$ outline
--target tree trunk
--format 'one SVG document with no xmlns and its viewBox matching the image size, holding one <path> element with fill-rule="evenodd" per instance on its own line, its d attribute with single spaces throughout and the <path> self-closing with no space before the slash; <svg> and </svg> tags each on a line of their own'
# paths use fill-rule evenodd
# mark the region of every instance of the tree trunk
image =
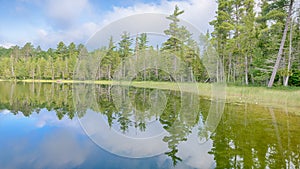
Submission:
<svg viewBox="0 0 300 169">
<path fill-rule="evenodd" d="M 11 55 L 11 71 L 12 77 L 16 78 L 15 77 L 14 66 L 14 59 L 12 53 Z"/>
<path fill-rule="evenodd" d="M 69 74 L 68 65 L 68 58 L 66 58 L 65 61 L 65 76 L 68 76 L 65 78 L 69 78 Z"/>
<path fill-rule="evenodd" d="M 220 63 L 219 62 L 221 61 L 217 60 L 217 64 L 216 75 L 216 82 L 219 82 L 219 65 Z"/>
<path fill-rule="evenodd" d="M 177 59 L 175 55 L 174 57 L 174 62 L 173 60 L 174 70 L 174 74 L 178 74 L 176 73 L 177 69 Z"/>
<path fill-rule="evenodd" d="M 234 63 L 233 66 L 233 78 L 232 76 L 233 80 L 233 83 L 235 83 L 236 79 L 236 70 L 237 72 L 236 67 L 236 63 Z M 235 61 L 236 61 L 236 60 L 235 59 Z"/>
<path fill-rule="evenodd" d="M 35 79 L 35 68 L 33 68 L 32 71 L 32 77 L 34 81 Z"/>
<path fill-rule="evenodd" d="M 276 62 L 274 66 L 272 74 L 268 84 L 268 87 L 272 87 L 274 82 L 275 77 L 279 66 L 282 55 L 285 42 L 288 28 L 290 21 L 292 10 L 294 0 L 291 0 L 290 2 L 288 14 L 286 21 L 284 30 L 280 46 L 278 53 Z"/>
<path fill-rule="evenodd" d="M 41 78 L 42 74 L 40 66 L 40 64 L 38 64 L 38 71 L 39 79 L 43 79 Z"/>
<path fill-rule="evenodd" d="M 157 81 L 158 79 L 158 68 L 157 63 L 158 65 L 157 61 L 158 63 L 159 54 L 159 50 L 157 45 L 157 56 L 155 60 L 155 76 Z"/>
<path fill-rule="evenodd" d="M 248 58 L 246 54 L 245 56 L 245 82 L 247 86 L 248 84 Z"/>
<path fill-rule="evenodd" d="M 122 59 L 122 63 L 121 67 L 122 71 L 121 70 L 121 75 L 122 79 L 121 77 L 122 80 L 125 76 L 125 61 L 123 57 Z"/>
<path fill-rule="evenodd" d="M 292 32 L 293 24 L 291 24 L 290 29 L 290 34 L 289 49 L 288 62 L 287 71 L 287 75 L 285 79 L 284 80 L 284 86 L 288 86 L 288 82 L 290 74 L 289 76 L 289 72 L 291 68 L 292 62 L 291 64 L 292 60 Z"/>
<path fill-rule="evenodd" d="M 251 83 L 254 84 L 255 83 L 254 80 L 254 76 L 252 72 L 250 74 L 251 79 Z M 252 56 L 251 55 L 250 58 L 250 64 L 249 69 L 252 69 L 251 64 L 252 66 L 253 60 Z"/>
<path fill-rule="evenodd" d="M 189 82 L 193 82 L 193 70 L 191 65 L 189 68 L 190 74 L 190 78 L 188 80 Z"/>
<path fill-rule="evenodd" d="M 158 80 L 158 73 L 157 60 L 156 61 L 156 65 L 155 72 L 156 80 Z"/>
<path fill-rule="evenodd" d="M 111 64 L 112 63 L 108 64 L 108 80 L 112 79 L 111 78 Z"/>
<path fill-rule="evenodd" d="M 146 64 L 145 57 L 144 55 L 143 62 L 143 80 L 146 81 Z"/>
<path fill-rule="evenodd" d="M 53 64 L 53 59 L 51 59 L 51 68 L 52 80 L 54 80 L 54 64 L 53 66 L 54 62 Z"/>
<path fill-rule="evenodd" d="M 229 55 L 229 59 L 228 70 L 227 81 L 230 82 L 230 79 L 232 75 L 232 65 L 231 52 Z M 225 66 L 225 65 L 224 64 L 224 66 Z"/>
</svg>

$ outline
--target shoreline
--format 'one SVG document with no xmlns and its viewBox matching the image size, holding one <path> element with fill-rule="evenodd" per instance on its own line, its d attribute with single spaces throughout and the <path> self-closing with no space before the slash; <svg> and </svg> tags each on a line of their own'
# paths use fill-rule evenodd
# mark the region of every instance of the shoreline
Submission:
<svg viewBox="0 0 300 169">
<path fill-rule="evenodd" d="M 298 89 L 287 90 L 281 89 L 262 87 L 242 86 L 236 86 L 228 85 L 225 87 L 226 95 L 226 103 L 239 104 L 244 104 L 244 103 L 264 106 L 267 107 L 271 107 L 285 109 L 292 112 L 296 113 L 300 115 L 300 87 L 298 91 Z M 161 82 L 149 81 L 144 81 L 118 82 L 105 80 L 97 81 L 85 81 L 63 80 L 34 80 L 30 79 L 20 80 L 1 80 L 0 78 L 0 82 L 13 82 L 36 83 L 47 83 L 70 84 L 80 83 L 89 84 L 117 85 L 130 86 L 140 88 L 147 88 L 167 90 L 180 91 L 195 93 L 195 91 L 190 91 L 192 84 L 188 83 Z M 216 84 L 202 83 L 196 83 L 199 91 L 199 95 L 208 99 L 212 99 L 212 86 Z M 184 88 L 179 89 L 178 84 Z"/>
</svg>

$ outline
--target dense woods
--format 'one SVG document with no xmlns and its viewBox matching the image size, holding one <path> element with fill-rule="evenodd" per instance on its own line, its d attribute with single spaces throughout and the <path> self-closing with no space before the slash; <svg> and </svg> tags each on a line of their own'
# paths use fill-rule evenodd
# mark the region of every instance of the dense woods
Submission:
<svg viewBox="0 0 300 169">
<path fill-rule="evenodd" d="M 224 66 L 227 77 L 227 82 L 251 84 L 267 85 L 269 81 L 279 50 L 285 26 L 288 19 L 288 12 L 292 1 L 286 0 L 262 0 L 256 4 L 254 0 L 240 0 L 234 1 L 218 0 L 218 8 L 215 19 L 211 23 L 214 27 L 211 39 L 216 48 Z M 288 79 L 290 85 L 300 85 L 299 77 L 300 61 L 300 51 L 299 10 L 299 3 L 297 9 L 295 4 L 291 8 L 292 13 L 290 25 L 288 24 L 287 35 L 280 57 L 276 78 L 276 85 L 287 84 L 283 82 Z"/>
<path fill-rule="evenodd" d="M 250 85 L 258 85 L 267 86 L 270 80 L 273 71 L 274 77 L 274 85 L 283 85 L 300 86 L 300 21 L 299 2 L 291 0 L 260 0 L 258 3 L 253 0 L 238 0 L 234 1 L 218 0 L 218 7 L 215 18 L 210 23 L 214 28 L 213 32 L 208 32 L 199 38 L 207 38 L 217 51 L 220 61 L 224 68 L 225 74 L 224 80 L 229 83 Z M 200 58 L 199 46 L 196 40 L 192 39 L 192 35 L 185 26 L 180 25 L 179 18 L 185 12 L 176 6 L 174 12 L 166 19 L 170 22 L 169 27 L 164 34 L 169 37 L 164 43 L 156 46 L 149 45 L 147 34 L 143 33 L 136 35 L 131 35 L 125 31 L 121 36 L 121 40 L 117 43 L 111 38 L 107 47 L 98 49 L 88 53 L 93 57 L 98 57 L 99 52 L 105 55 L 99 64 L 96 74 L 95 80 L 111 80 L 118 66 L 122 64 L 122 70 L 126 73 L 124 62 L 127 57 L 134 56 L 137 58 L 144 53 L 158 54 L 162 52 L 171 52 L 176 54 L 177 58 L 184 62 L 191 69 L 182 71 L 186 72 L 182 74 L 193 74 L 194 78 L 199 82 L 213 82 L 217 79 L 210 79 Z M 84 45 L 72 43 L 68 44 L 60 41 L 55 49 L 42 50 L 39 46 L 35 47 L 29 42 L 22 47 L 18 46 L 14 46 L 8 49 L 0 47 L 0 79 L 73 79 L 74 71 L 80 52 L 87 52 Z M 148 69 L 138 73 L 135 80 L 170 81 L 171 77 L 165 71 L 157 69 Z M 171 62 L 176 71 L 176 59 Z M 189 78 L 184 76 L 182 79 Z"/>
</svg>

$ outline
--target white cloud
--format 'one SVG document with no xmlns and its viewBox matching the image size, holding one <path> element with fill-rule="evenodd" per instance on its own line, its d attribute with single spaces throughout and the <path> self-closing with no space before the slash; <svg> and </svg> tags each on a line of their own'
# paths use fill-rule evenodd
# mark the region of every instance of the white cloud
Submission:
<svg viewBox="0 0 300 169">
<path fill-rule="evenodd" d="M 159 4 L 149 3 L 138 3 L 132 6 L 126 7 L 113 7 L 113 10 L 105 13 L 106 14 L 97 14 L 88 0 L 77 0 L 74 2 L 71 0 L 49 0 L 45 5 L 46 9 L 46 13 L 50 21 L 46 21 L 49 27 L 45 27 L 36 30 L 36 37 L 33 44 L 39 45 L 43 48 L 46 49 L 50 47 L 55 48 L 59 41 L 63 41 L 67 44 L 72 42 L 85 44 L 91 36 L 95 34 L 101 28 L 117 20 L 131 15 L 147 13 L 154 13 L 170 15 L 173 11 L 176 4 L 180 9 L 185 10 L 185 13 L 179 17 L 193 25 L 202 32 L 206 32 L 207 29 L 212 29 L 209 23 L 214 17 L 215 12 L 217 5 L 214 1 L 208 0 L 192 0 L 182 1 L 178 0 L 174 1 L 162 0 Z M 97 20 L 94 18 L 101 18 L 101 20 Z"/>
<path fill-rule="evenodd" d="M 93 22 L 87 22 L 72 28 L 62 31 L 57 31 L 50 28 L 48 29 L 50 30 L 41 29 L 37 29 L 36 32 L 37 36 L 35 40 L 35 44 L 37 44 L 44 48 L 52 47 L 55 48 L 57 43 L 61 41 L 62 41 L 67 45 L 72 42 L 81 43 L 85 43 L 85 41 L 99 29 L 99 25 Z"/>
<path fill-rule="evenodd" d="M 38 36 L 41 37 L 47 36 L 48 32 L 46 30 L 42 29 L 38 29 L 37 32 Z"/>
<path fill-rule="evenodd" d="M 71 26 L 77 20 L 83 15 L 84 11 L 90 11 L 91 9 L 88 0 L 48 0 L 46 3 L 45 7 L 46 9 L 46 13 L 54 23 L 54 24 L 60 28 L 63 28 Z"/>
<path fill-rule="evenodd" d="M 209 26 L 209 22 L 213 19 L 217 5 L 214 1 L 208 0 L 200 0 L 178 1 L 172 1 L 162 0 L 160 4 L 151 4 L 139 3 L 135 5 L 126 8 L 122 7 L 114 7 L 112 11 L 107 14 L 103 23 L 106 24 L 124 17 L 136 14 L 149 13 L 160 13 L 169 15 L 173 12 L 175 5 L 178 5 L 180 9 L 186 12 L 180 16 L 181 18 L 195 26 L 201 31 L 204 32 L 211 27 Z"/>
<path fill-rule="evenodd" d="M 15 46 L 15 44 L 7 42 L 0 44 L 0 46 L 7 49 L 13 46 Z"/>
<path fill-rule="evenodd" d="M 197 32 L 205 33 L 208 29 L 212 30 L 212 28 L 209 24 L 209 22 L 214 19 L 214 15 L 217 5 L 214 1 L 208 0 L 194 0 L 182 1 L 178 0 L 176 1 L 172 1 L 162 0 L 159 4 L 147 3 L 138 3 L 132 6 L 126 7 L 113 7 L 112 11 L 108 12 L 104 15 L 103 20 L 100 24 L 96 25 L 105 29 L 107 25 L 110 25 L 109 29 L 107 33 L 114 33 L 114 40 L 118 40 L 120 35 L 116 33 L 116 29 L 122 32 L 125 30 L 131 32 L 127 29 L 131 28 L 135 30 L 132 26 L 136 28 L 142 25 L 147 26 L 145 25 L 152 26 L 154 25 L 159 27 L 162 25 L 155 25 L 155 20 L 153 24 L 149 19 L 145 18 L 144 20 L 139 20 L 136 22 L 137 26 L 132 25 L 132 20 L 127 21 L 131 23 L 124 23 L 126 19 L 119 22 L 115 25 L 115 27 L 111 27 L 110 23 L 114 23 L 120 19 L 139 14 L 143 14 L 148 13 L 170 15 L 174 11 L 175 5 L 178 5 L 180 9 L 186 12 L 179 18 L 185 21 L 185 24 L 189 23 L 188 26 L 190 31 L 197 34 Z M 104 36 L 111 36 L 109 35 L 102 35 L 96 38 L 100 38 L 104 40 L 110 39 Z M 197 30 L 189 26 L 193 25 Z M 90 31 L 91 35 L 95 33 Z M 160 33 L 158 32 L 151 32 L 154 33 Z M 119 27 L 116 27 L 116 25 L 119 25 Z M 97 42 L 97 46 L 100 44 Z M 109 42 L 103 42 L 107 44 Z M 119 30 L 123 28 L 124 30 Z"/>
</svg>

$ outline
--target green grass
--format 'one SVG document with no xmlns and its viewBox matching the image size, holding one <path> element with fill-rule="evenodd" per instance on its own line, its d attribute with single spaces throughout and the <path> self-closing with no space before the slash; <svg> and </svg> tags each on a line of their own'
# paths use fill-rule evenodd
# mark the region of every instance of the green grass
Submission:
<svg viewBox="0 0 300 169">
<path fill-rule="evenodd" d="M 272 88 L 262 87 L 235 86 L 234 86 L 230 85 L 231 86 L 226 86 L 226 102 L 229 103 L 243 104 L 244 103 L 255 104 L 264 106 L 268 107 L 268 106 L 276 108 L 281 108 L 286 109 L 291 112 L 300 113 L 300 88 L 292 87 L 280 88 L 276 87 Z M 173 90 L 180 90 L 175 83 L 165 82 L 133 82 L 133 86 L 137 87 L 152 88 L 166 89 Z M 201 96 L 209 98 L 212 96 L 212 84 L 202 83 L 198 83 L 198 88 L 200 91 Z M 187 86 L 182 91 L 190 92 L 188 86 L 192 84 L 182 84 Z M 217 93 L 218 95 L 218 90 Z"/>
<path fill-rule="evenodd" d="M 269 106 L 273 107 L 282 108 L 286 109 L 290 111 L 300 113 L 300 88 L 296 89 L 288 90 L 284 90 L 275 88 L 259 87 L 239 87 L 229 86 L 226 90 L 227 101 L 230 102 L 244 102 L 253 104 L 257 104 L 265 106 Z"/>
<path fill-rule="evenodd" d="M 226 95 L 226 103 L 244 104 L 243 103 L 255 104 L 263 106 L 270 106 L 276 108 L 281 108 L 286 109 L 291 112 L 300 113 L 300 88 L 294 87 L 277 87 L 269 88 L 265 87 L 243 86 L 239 86 L 229 85 L 225 87 Z M 194 84 L 188 83 L 159 82 L 149 81 L 135 81 L 129 82 L 121 81 L 123 82 L 107 81 L 84 81 L 62 80 L 19 80 L 17 81 L 28 82 L 51 83 L 88 83 L 101 84 L 124 85 L 131 86 L 141 88 L 150 88 L 172 90 L 176 91 L 193 92 L 197 92 L 194 90 L 195 84 L 198 88 L 199 92 L 201 96 L 211 99 L 212 93 L 218 94 L 220 93 L 214 91 L 213 84 L 203 83 L 198 83 Z"/>
</svg>

